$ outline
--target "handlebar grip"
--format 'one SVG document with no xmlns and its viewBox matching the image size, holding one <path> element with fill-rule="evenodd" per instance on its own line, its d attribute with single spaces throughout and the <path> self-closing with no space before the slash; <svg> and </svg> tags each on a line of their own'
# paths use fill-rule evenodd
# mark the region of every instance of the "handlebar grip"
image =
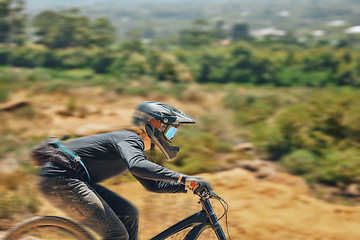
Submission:
<svg viewBox="0 0 360 240">
<path fill-rule="evenodd" d="M 193 189 L 197 189 L 199 186 L 198 182 L 194 181 L 191 181 L 189 185 L 190 188 Z"/>
</svg>

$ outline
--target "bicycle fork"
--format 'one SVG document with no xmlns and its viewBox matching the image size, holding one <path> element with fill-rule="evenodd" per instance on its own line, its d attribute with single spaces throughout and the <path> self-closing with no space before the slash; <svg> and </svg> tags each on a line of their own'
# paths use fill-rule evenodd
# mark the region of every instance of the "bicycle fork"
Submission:
<svg viewBox="0 0 360 240">
<path fill-rule="evenodd" d="M 204 210 L 206 211 L 208 219 L 209 219 L 212 227 L 216 235 L 219 240 L 226 240 L 226 237 L 214 211 L 212 206 L 209 200 L 209 198 L 201 198 L 200 201 L 202 205 Z"/>
</svg>

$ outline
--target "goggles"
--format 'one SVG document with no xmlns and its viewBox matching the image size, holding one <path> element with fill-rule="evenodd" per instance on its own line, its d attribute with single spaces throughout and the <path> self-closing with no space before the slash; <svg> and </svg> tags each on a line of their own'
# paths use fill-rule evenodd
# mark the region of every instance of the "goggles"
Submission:
<svg viewBox="0 0 360 240">
<path fill-rule="evenodd" d="M 174 137 L 177 130 L 177 128 L 175 127 L 170 126 L 164 133 L 164 135 L 167 140 L 171 142 Z"/>
</svg>

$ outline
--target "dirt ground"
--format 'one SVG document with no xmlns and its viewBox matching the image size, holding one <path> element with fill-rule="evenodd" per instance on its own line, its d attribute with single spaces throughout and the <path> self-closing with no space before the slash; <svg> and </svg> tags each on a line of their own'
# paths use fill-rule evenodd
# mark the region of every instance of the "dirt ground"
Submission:
<svg viewBox="0 0 360 240">
<path fill-rule="evenodd" d="M 234 169 L 214 174 L 199 175 L 211 182 L 216 192 L 228 202 L 230 208 L 228 218 L 229 230 L 233 240 L 256 240 L 260 239 L 271 240 L 360 240 L 360 207 L 351 207 L 332 204 L 313 198 L 297 187 L 257 179 L 248 171 L 241 169 Z M 133 182 L 110 187 L 133 202 L 139 207 L 141 215 L 141 239 L 147 239 L 181 219 L 200 209 L 200 205 L 197 204 L 197 197 L 190 193 L 186 194 L 165 195 L 146 192 L 137 182 Z M 221 216 L 222 208 L 215 200 L 214 204 L 217 215 Z M 220 223 L 225 227 L 224 218 Z"/>
<path fill-rule="evenodd" d="M 351 207 L 332 204 L 314 198 L 299 186 L 290 186 L 291 179 L 274 182 L 256 179 L 251 172 L 238 168 L 212 174 L 203 174 L 202 177 L 211 182 L 216 192 L 228 202 L 229 206 L 228 225 L 232 240 L 347 240 L 360 240 L 360 207 Z M 72 96 L 68 97 L 54 95 L 50 97 L 43 95 L 33 96 L 28 102 L 38 110 L 42 112 L 43 117 L 32 122 L 21 120 L 13 121 L 10 113 L 6 115 L 3 123 L 10 129 L 21 130 L 23 137 L 30 136 L 43 136 L 48 135 L 57 136 L 64 134 L 86 135 L 100 131 L 107 131 L 115 129 L 121 124 L 130 123 L 133 109 L 138 103 L 146 99 L 142 98 L 120 99 L 110 96 L 100 98 L 104 93 L 100 91 L 83 94 L 76 92 L 76 110 L 71 115 L 67 115 L 69 100 Z M 140 236 L 142 240 L 148 239 L 178 221 L 200 210 L 197 197 L 190 193 L 186 194 L 156 194 L 145 191 L 139 183 L 135 182 L 107 186 L 131 201 L 139 208 L 141 216 Z M 200 107 L 195 104 L 184 104 L 173 99 L 166 102 L 173 104 L 191 116 L 195 115 L 200 116 L 203 111 L 216 110 L 218 98 L 209 98 L 205 97 L 204 104 Z M 38 215 L 62 214 L 49 205 L 45 204 Z M 219 217 L 222 213 L 222 206 L 214 201 L 214 207 Z M 25 93 L 13 97 L 17 99 L 26 99 Z M 90 101 L 98 103 L 89 106 L 84 103 Z M 220 222 L 225 229 L 225 217 Z M 216 238 L 207 235 L 202 240 Z M 101 100 L 96 102 L 98 96 Z"/>
<path fill-rule="evenodd" d="M 250 172 L 243 169 L 238 168 L 230 170 L 211 174 L 200 174 L 199 176 L 211 182 L 215 192 L 229 204 L 228 227 L 232 240 L 356 240 L 360 239 L 360 206 L 352 207 L 332 204 L 313 198 L 300 186 L 286 184 L 258 179 Z M 137 181 L 106 186 L 129 200 L 140 210 L 140 240 L 147 240 L 184 218 L 189 216 L 201 209 L 197 196 L 191 193 L 183 194 L 159 194 L 148 192 Z M 54 209 L 49 203 L 45 203 L 38 215 L 57 215 L 66 217 L 61 211 Z M 215 199 L 211 201 L 218 217 L 222 215 L 223 209 Z M 200 240 L 216 240 L 215 235 L 211 232 L 205 232 L 205 236 Z M 227 233 L 225 217 L 219 221 Z M 293 177 L 289 175 L 286 181 L 290 183 Z M 181 239 L 180 234 L 170 239 Z"/>
</svg>

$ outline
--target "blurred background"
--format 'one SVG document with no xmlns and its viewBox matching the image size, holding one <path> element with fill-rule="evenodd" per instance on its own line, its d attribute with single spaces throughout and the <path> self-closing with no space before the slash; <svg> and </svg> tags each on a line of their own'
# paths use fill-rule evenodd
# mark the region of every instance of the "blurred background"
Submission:
<svg viewBox="0 0 360 240">
<path fill-rule="evenodd" d="M 357 224 L 360 220 L 360 147 L 360 6 L 358 0 L 181 0 L 0 0 L 0 235 L 16 222 L 34 215 L 62 214 L 45 202 L 36 189 L 36 174 L 38 169 L 32 166 L 28 156 L 29 151 L 35 144 L 49 136 L 60 137 L 65 134 L 75 137 L 116 130 L 130 123 L 134 107 L 142 101 L 160 101 L 172 105 L 199 121 L 195 126 L 185 126 L 180 129 L 174 144 L 181 146 L 179 158 L 167 163 L 159 152 L 155 155 L 153 161 L 176 171 L 188 174 L 199 174 L 213 183 L 215 190 L 230 204 L 229 227 L 233 239 L 360 239 L 360 230 Z M 104 184 L 135 203 L 141 211 L 141 239 L 146 239 L 199 209 L 196 198 L 190 194 L 173 196 L 147 193 L 128 175 L 108 180 Z M 216 210 L 221 216 L 221 205 Z"/>
</svg>

